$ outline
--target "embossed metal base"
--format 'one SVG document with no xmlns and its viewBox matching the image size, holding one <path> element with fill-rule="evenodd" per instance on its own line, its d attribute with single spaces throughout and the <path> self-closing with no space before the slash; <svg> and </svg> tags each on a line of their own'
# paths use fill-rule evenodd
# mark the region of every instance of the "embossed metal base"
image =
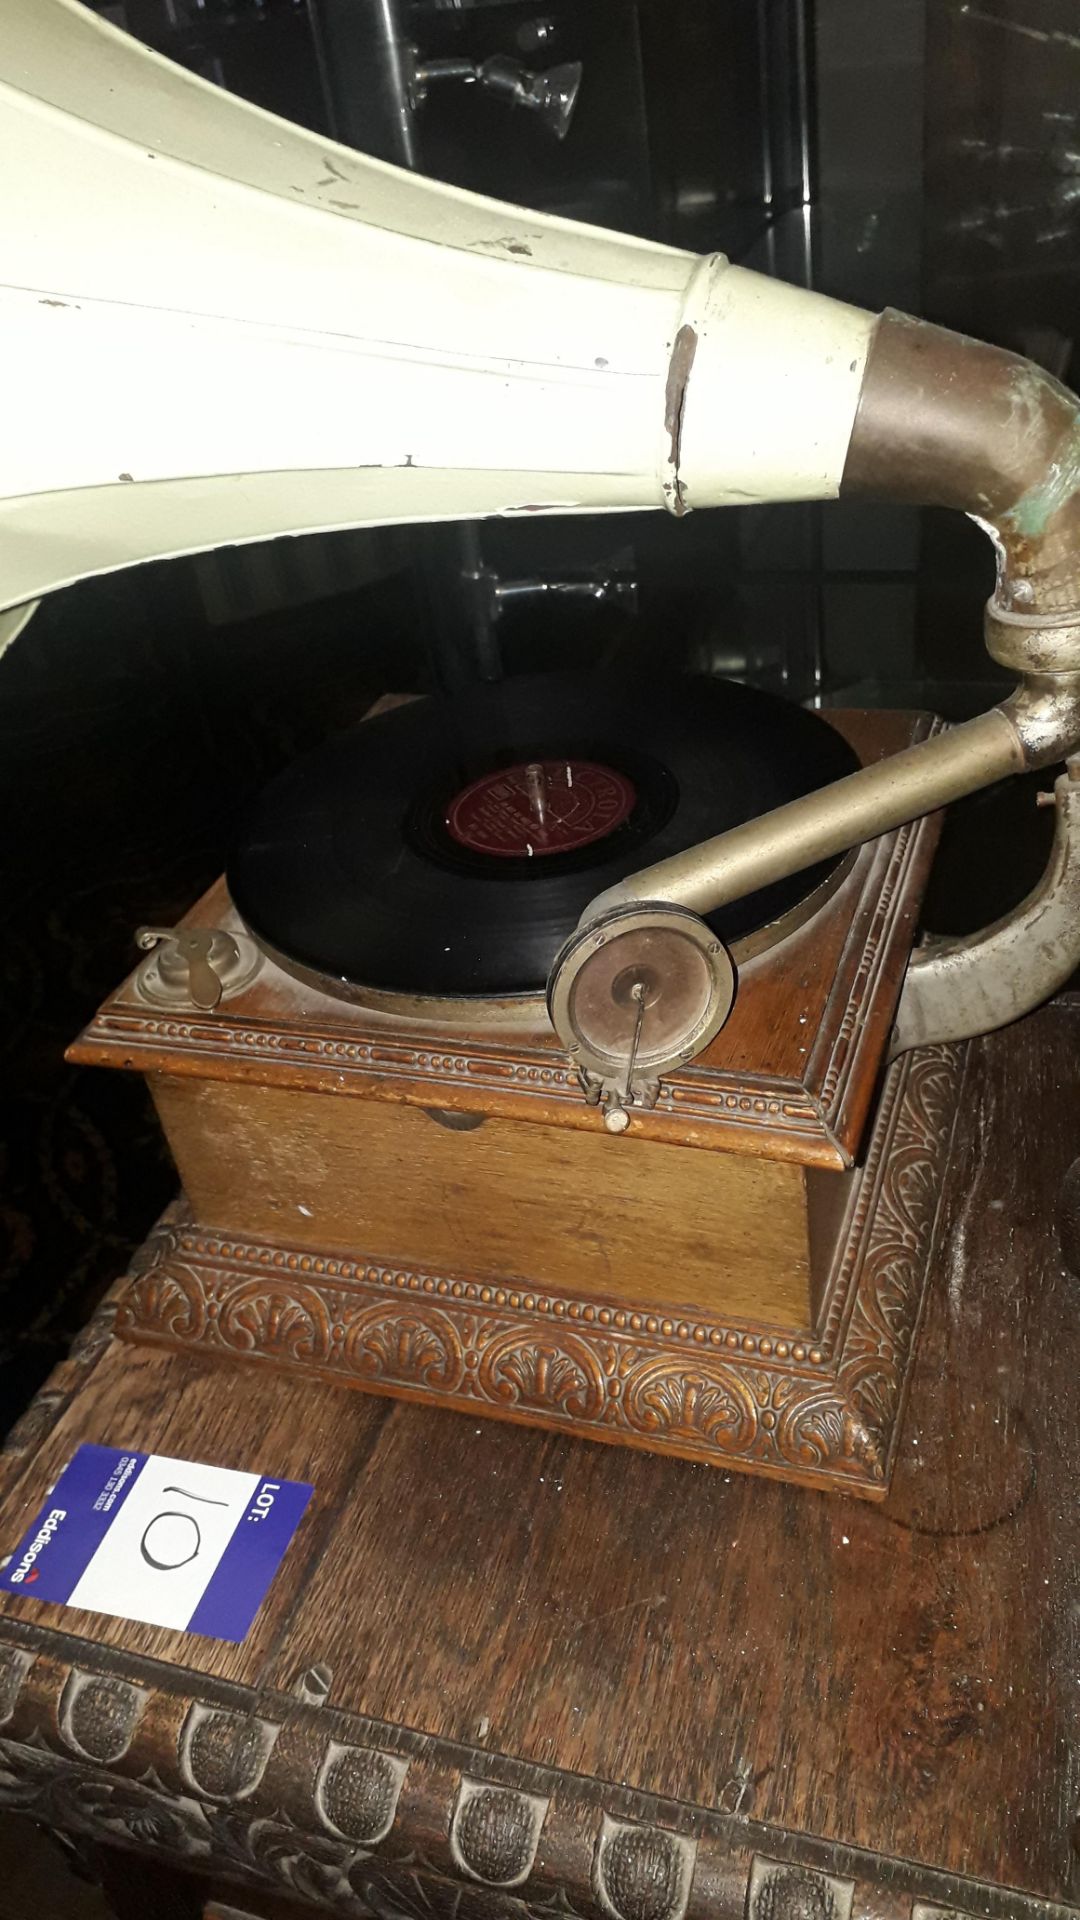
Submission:
<svg viewBox="0 0 1080 1920">
<path fill-rule="evenodd" d="M 178 1226 L 162 1258 L 134 1278 L 118 1309 L 117 1332 L 129 1340 L 212 1352 L 364 1389 L 571 1432 L 577 1435 L 878 1497 L 887 1491 L 956 1106 L 962 1049 L 921 1048 L 895 1064 L 886 1080 L 862 1170 L 855 1182 L 817 1328 L 780 1328 L 666 1314 L 458 1273 L 427 1272 L 224 1236 L 202 1225 Z"/>
</svg>

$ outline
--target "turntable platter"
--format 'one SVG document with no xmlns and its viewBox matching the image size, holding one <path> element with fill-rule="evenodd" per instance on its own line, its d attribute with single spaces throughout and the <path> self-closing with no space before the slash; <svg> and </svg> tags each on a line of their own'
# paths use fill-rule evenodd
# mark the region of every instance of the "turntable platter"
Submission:
<svg viewBox="0 0 1080 1920">
<path fill-rule="evenodd" d="M 255 801 L 228 865 L 228 881 L 237 910 L 261 945 L 329 991 L 360 998 L 363 992 L 451 999 L 542 993 L 551 961 L 592 897 L 626 875 L 855 770 L 852 748 L 820 717 L 764 693 L 712 678 L 557 674 L 515 679 L 401 706 L 335 738 L 290 767 Z M 826 882 L 838 864 L 830 861 L 719 910 L 708 923 L 732 949 L 791 914 Z"/>
</svg>

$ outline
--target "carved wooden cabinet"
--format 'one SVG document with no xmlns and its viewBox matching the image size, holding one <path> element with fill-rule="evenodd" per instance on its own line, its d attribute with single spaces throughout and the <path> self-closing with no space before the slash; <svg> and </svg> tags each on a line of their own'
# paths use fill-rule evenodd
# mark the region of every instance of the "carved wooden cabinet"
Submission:
<svg viewBox="0 0 1080 1920">
<path fill-rule="evenodd" d="M 74 1837 L 101 1870 L 122 1920 L 227 1920 L 325 1914 L 365 1920 L 1042 1920 L 1080 1909 L 1075 1634 L 1080 1554 L 1080 1305 L 1058 1249 L 1053 1212 L 1062 1177 L 1080 1151 L 1075 1071 L 1080 1005 L 1067 1001 L 970 1051 L 924 1330 L 894 1482 L 880 1505 L 358 1394 L 275 1370 L 121 1343 L 110 1326 L 124 1283 L 12 1436 L 3 1463 L 0 1549 L 10 1552 L 77 1444 L 92 1440 L 309 1479 L 316 1493 L 246 1641 L 232 1645 L 5 1595 L 0 1602 L 0 1803 Z M 167 1221 L 139 1264 L 144 1277 L 174 1255 L 183 1226 Z"/>
<path fill-rule="evenodd" d="M 73 1061 L 145 1073 L 189 1202 L 190 1216 L 169 1257 L 127 1293 L 116 1331 L 131 1341 L 191 1350 L 504 1420 L 881 1498 L 892 1474 L 963 1057 L 958 1046 L 923 1047 L 885 1069 L 885 1054 L 940 822 L 932 816 L 869 842 L 843 863 L 806 923 L 742 966 L 732 1015 L 702 1054 L 664 1077 L 654 1107 L 636 1106 L 624 1133 L 608 1133 L 538 1002 L 521 1026 L 475 1015 L 475 1026 L 439 1026 L 436 1013 L 351 1006 L 265 960 L 209 1013 L 155 999 L 139 971 L 111 995 L 68 1054 Z M 850 712 L 828 716 L 866 765 L 930 735 L 938 723 L 921 714 Z M 217 884 L 184 923 L 245 938 L 224 883 Z"/>
</svg>

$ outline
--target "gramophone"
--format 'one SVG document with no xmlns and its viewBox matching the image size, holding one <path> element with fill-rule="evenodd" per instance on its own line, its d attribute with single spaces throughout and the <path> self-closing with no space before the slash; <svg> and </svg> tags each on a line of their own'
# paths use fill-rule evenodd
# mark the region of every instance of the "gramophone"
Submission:
<svg viewBox="0 0 1080 1920">
<path fill-rule="evenodd" d="M 9 374 L 0 480 L 0 596 L 11 637 L 40 595 L 91 573 L 273 535 L 407 521 L 827 499 L 842 493 L 953 507 L 977 519 L 998 555 L 985 641 L 1018 688 L 983 716 L 948 729 L 922 715 L 810 714 L 724 683 L 603 684 L 578 676 L 393 707 L 290 771 L 254 808 L 226 877 L 177 929 L 143 929 L 144 961 L 91 1022 L 72 1056 L 147 1073 L 181 1173 L 188 1207 L 134 1275 L 117 1323 L 123 1336 L 879 1497 L 889 1485 L 965 1039 L 1013 1019 L 1056 990 L 1080 958 L 1076 741 L 1080 738 L 1079 443 L 1074 399 L 1033 364 L 894 312 L 878 316 L 735 267 L 454 192 L 318 139 L 195 81 L 66 0 L 0 0 L 0 144 L 5 181 L 0 328 Z M 1008 919 L 967 940 L 914 944 L 939 810 L 1002 776 L 1060 763 L 1053 851 L 1041 885 Z"/>
</svg>

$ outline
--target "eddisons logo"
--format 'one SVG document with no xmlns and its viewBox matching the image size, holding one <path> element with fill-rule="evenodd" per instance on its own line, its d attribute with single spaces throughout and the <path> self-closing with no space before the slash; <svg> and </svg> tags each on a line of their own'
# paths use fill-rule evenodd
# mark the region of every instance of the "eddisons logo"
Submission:
<svg viewBox="0 0 1080 1920">
<path fill-rule="evenodd" d="M 38 1576 L 33 1564 L 66 1517 L 66 1510 L 54 1509 L 48 1515 L 10 1577 L 12 1584 L 33 1582 Z"/>
</svg>

